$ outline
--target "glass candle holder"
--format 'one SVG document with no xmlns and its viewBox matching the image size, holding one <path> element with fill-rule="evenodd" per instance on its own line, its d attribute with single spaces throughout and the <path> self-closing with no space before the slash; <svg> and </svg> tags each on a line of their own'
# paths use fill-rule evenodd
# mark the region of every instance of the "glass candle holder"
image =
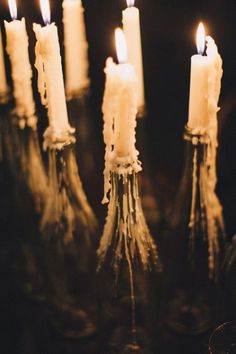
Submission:
<svg viewBox="0 0 236 354">
<path fill-rule="evenodd" d="M 236 323 L 235 321 L 233 322 L 227 322 L 219 326 L 212 334 L 209 341 L 209 354 L 235 354 L 236 352 Z"/>
<path fill-rule="evenodd" d="M 185 334 L 195 334 L 207 331 L 214 323 L 219 294 L 217 282 L 219 275 L 219 269 L 222 257 L 222 250 L 224 242 L 224 226 L 221 207 L 214 190 L 209 172 L 209 164 L 210 140 L 206 132 L 197 132 L 186 127 L 184 136 L 186 152 L 184 170 L 174 207 L 168 218 L 169 231 L 166 238 L 168 258 L 166 258 L 166 270 L 168 306 L 166 320 L 169 327 L 177 332 Z"/>
<path fill-rule="evenodd" d="M 111 194 L 108 209 L 108 213 L 98 254 L 99 317 L 102 351 L 105 352 L 110 351 L 116 353 L 150 353 L 152 344 L 151 335 L 153 322 L 151 321 L 154 310 L 152 307 L 153 303 L 150 299 L 150 282 L 156 280 L 156 271 L 158 264 L 158 259 L 154 242 L 149 232 L 143 213 L 139 196 L 137 174 L 133 173 L 126 175 L 120 175 L 115 172 L 111 172 Z"/>
<path fill-rule="evenodd" d="M 47 201 L 41 222 L 41 249 L 43 260 L 43 270 L 46 283 L 47 293 L 47 298 L 49 305 L 49 314 L 51 322 L 56 330 L 67 337 L 85 338 L 94 334 L 96 326 L 95 321 L 96 316 L 94 296 L 95 250 L 94 240 L 97 230 L 97 223 L 96 219 L 84 193 L 78 172 L 74 149 L 75 145 L 71 142 L 62 146 L 58 150 L 57 146 L 52 146 L 48 148 L 48 165 L 49 191 Z"/>
</svg>

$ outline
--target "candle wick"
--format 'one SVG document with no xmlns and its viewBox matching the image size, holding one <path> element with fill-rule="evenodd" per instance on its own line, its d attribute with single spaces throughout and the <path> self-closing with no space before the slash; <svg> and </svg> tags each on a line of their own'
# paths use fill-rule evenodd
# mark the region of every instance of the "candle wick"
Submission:
<svg viewBox="0 0 236 354">
<path fill-rule="evenodd" d="M 129 8 L 134 7 L 134 5 L 135 1 L 133 0 L 127 0 L 127 7 Z"/>
<path fill-rule="evenodd" d="M 205 45 L 204 47 L 199 47 L 198 50 L 198 54 L 202 56 L 204 56 L 206 49 Z"/>
</svg>

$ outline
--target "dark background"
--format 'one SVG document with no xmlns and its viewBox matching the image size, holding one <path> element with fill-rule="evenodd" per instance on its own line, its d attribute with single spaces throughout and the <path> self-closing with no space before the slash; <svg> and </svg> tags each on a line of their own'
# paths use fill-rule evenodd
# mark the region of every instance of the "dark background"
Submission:
<svg viewBox="0 0 236 354">
<path fill-rule="evenodd" d="M 148 147 L 157 188 L 157 201 L 165 199 L 162 194 L 174 197 L 181 174 L 182 164 L 184 156 L 184 145 L 182 139 L 182 134 L 188 115 L 188 106 L 190 63 L 190 56 L 196 53 L 195 40 L 195 31 L 200 20 L 205 23 L 208 32 L 215 40 L 224 63 L 224 72 L 220 102 L 222 109 L 219 115 L 219 141 L 218 172 L 219 176 L 218 191 L 224 207 L 226 224 L 229 238 L 236 232 L 236 56 L 236 0 L 184 0 L 180 1 L 168 0 L 137 0 L 137 5 L 140 9 L 147 108 L 147 127 Z M 126 6 L 125 0 L 84 0 L 87 36 L 89 44 L 89 50 L 93 121 L 97 136 L 98 149 L 103 155 L 101 105 L 104 86 L 104 75 L 103 70 L 107 56 L 115 56 L 113 31 L 116 26 L 121 26 L 121 12 Z M 22 317 L 20 312 L 14 313 L 15 309 L 8 307 L 10 323 L 2 323 L 2 342 L 7 343 L 4 348 L 0 346 L 0 353 L 15 354 L 33 354 L 38 352 L 29 338 L 30 329 L 18 319 Z M 18 18 L 25 16 L 30 40 L 30 52 L 32 64 L 34 63 L 34 50 L 35 40 L 32 26 L 33 22 L 42 23 L 38 0 L 18 0 Z M 59 27 L 60 41 L 63 55 L 63 37 L 61 1 L 55 0 L 51 1 L 52 19 Z M 10 20 L 7 1 L 3 0 L 0 5 L 1 27 L 4 19 Z M 49 351 L 48 354 L 63 353 L 63 344 L 59 342 L 55 351 Z M 102 165 L 96 176 L 102 184 Z M 197 349 L 189 348 L 186 353 L 195 353 Z M 39 110 L 40 106 L 37 93 L 35 88 L 35 95 Z M 184 353 L 183 349 L 177 348 L 175 353 Z M 34 85 L 36 89 L 36 73 L 34 69 Z M 9 81 L 10 82 L 9 64 L 7 64 Z M 102 199 L 102 188 L 98 192 Z M 21 336 L 15 335 L 20 330 Z M 171 197 L 167 203 L 171 204 Z M 73 353 L 78 352 L 74 349 Z M 42 352 L 38 354 L 47 354 Z"/>
</svg>

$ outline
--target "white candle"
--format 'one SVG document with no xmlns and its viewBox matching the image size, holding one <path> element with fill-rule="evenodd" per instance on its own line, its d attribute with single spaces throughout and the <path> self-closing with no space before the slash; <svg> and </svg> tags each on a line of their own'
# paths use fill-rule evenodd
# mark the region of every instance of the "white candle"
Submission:
<svg viewBox="0 0 236 354">
<path fill-rule="evenodd" d="M 141 110 L 144 107 L 145 103 L 144 84 L 143 71 L 142 48 L 141 37 L 140 22 L 140 18 L 139 9 L 134 6 L 134 0 L 127 0 L 128 8 L 123 11 L 123 27 L 127 43 L 128 51 L 128 62 L 134 65 L 137 74 L 138 82 L 138 106 Z"/>
<path fill-rule="evenodd" d="M 7 93 L 8 91 L 8 87 L 6 77 L 5 65 L 4 56 L 3 47 L 2 38 L 2 34 L 0 29 L 0 97 L 4 97 Z"/>
<path fill-rule="evenodd" d="M 69 130 L 70 128 L 68 121 L 68 117 L 66 103 L 63 77 L 61 59 L 57 28 L 54 23 L 50 24 L 50 12 L 48 0 L 41 0 L 42 14 L 46 25 L 43 27 L 35 23 L 33 26 L 37 41 L 35 50 L 36 54 L 36 60 L 35 65 L 38 71 L 38 89 L 40 93 L 42 103 L 46 106 L 48 110 L 49 125 L 53 134 L 59 135 Z"/>
<path fill-rule="evenodd" d="M 122 169 L 122 162 L 133 167 L 136 162 L 137 171 L 141 169 L 137 162 L 138 151 L 135 148 L 135 134 L 137 107 L 137 78 L 135 70 L 132 64 L 126 63 L 127 57 L 127 50 L 124 35 L 121 29 L 116 29 L 116 39 L 119 64 L 115 64 L 111 58 L 107 59 L 105 71 L 106 75 L 106 83 L 103 104 L 104 132 L 104 141 L 106 145 L 105 164 L 105 183 L 104 190 L 105 196 L 103 202 L 108 202 L 107 195 L 110 188 L 110 184 L 109 180 L 112 167 L 112 163 L 114 163 L 114 158 L 119 160 Z"/>
<path fill-rule="evenodd" d="M 88 63 L 88 45 L 86 37 L 85 25 L 84 18 L 84 9 L 81 0 L 63 0 L 63 12 L 64 34 L 65 56 L 66 82 L 66 92 L 69 97 L 79 93 L 83 90 L 87 88 L 89 84 L 88 71 L 89 64 Z"/>
<path fill-rule="evenodd" d="M 11 14 L 13 21 L 10 22 L 4 21 L 5 25 L 6 33 L 7 44 L 6 49 L 10 59 L 12 76 L 14 91 L 15 107 L 15 111 L 16 115 L 20 118 L 29 118 L 34 116 L 35 112 L 35 106 L 33 97 L 32 84 L 32 70 L 29 59 L 28 46 L 28 38 L 26 30 L 25 22 L 24 18 L 20 20 L 16 20 L 17 16 L 17 12 L 15 0 L 9 0 L 9 6 Z"/>
<path fill-rule="evenodd" d="M 135 70 L 132 64 L 126 63 L 126 54 L 125 41 L 122 30 L 118 29 L 116 31 L 116 39 L 119 65 L 115 64 L 112 59 L 108 59 L 105 71 L 106 72 L 107 82 L 104 98 L 104 103 L 103 108 L 104 118 L 113 116 L 114 132 L 114 149 L 118 157 L 126 157 L 131 154 L 134 148 L 135 130 L 137 107 L 137 82 Z M 112 110 L 110 112 L 109 105 L 113 104 Z"/>
<path fill-rule="evenodd" d="M 221 90 L 221 81 L 223 73 L 222 65 L 223 65 L 222 59 L 219 53 L 218 54 L 218 49 L 216 45 L 214 39 L 207 35 L 206 39 L 207 47 L 206 52 L 208 57 L 212 63 L 208 78 L 208 89 L 209 93 L 208 100 L 208 111 L 210 122 L 210 127 L 217 126 L 217 114 L 220 109 L 218 106 L 218 103 Z"/>
<path fill-rule="evenodd" d="M 214 75 L 216 61 L 220 58 L 214 41 L 209 41 L 208 46 L 207 55 L 203 56 L 205 48 L 205 33 L 203 25 L 200 23 L 197 33 L 197 46 L 200 54 L 192 56 L 191 61 L 191 81 L 190 88 L 189 113 L 188 126 L 192 128 L 202 128 L 208 129 L 211 123 L 212 97 L 214 97 L 214 104 L 217 108 L 220 90 L 220 85 L 222 73 L 218 72 L 218 76 Z M 215 92 L 217 85 L 217 95 Z"/>
</svg>

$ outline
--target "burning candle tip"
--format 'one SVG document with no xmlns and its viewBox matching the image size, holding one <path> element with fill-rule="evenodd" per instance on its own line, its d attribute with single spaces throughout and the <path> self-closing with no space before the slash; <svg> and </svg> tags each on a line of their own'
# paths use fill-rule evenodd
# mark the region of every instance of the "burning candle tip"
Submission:
<svg viewBox="0 0 236 354">
<path fill-rule="evenodd" d="M 198 54 L 203 55 L 204 51 L 205 51 L 206 39 L 205 30 L 204 26 L 202 22 L 200 22 L 198 28 L 196 36 L 196 44 L 197 46 Z"/>
<path fill-rule="evenodd" d="M 42 15 L 45 25 L 49 25 L 51 22 L 51 16 L 50 9 L 49 0 L 40 0 L 40 4 Z"/>
<path fill-rule="evenodd" d="M 16 20 L 17 18 L 17 9 L 16 0 L 8 0 L 9 8 L 12 20 Z"/>
</svg>

